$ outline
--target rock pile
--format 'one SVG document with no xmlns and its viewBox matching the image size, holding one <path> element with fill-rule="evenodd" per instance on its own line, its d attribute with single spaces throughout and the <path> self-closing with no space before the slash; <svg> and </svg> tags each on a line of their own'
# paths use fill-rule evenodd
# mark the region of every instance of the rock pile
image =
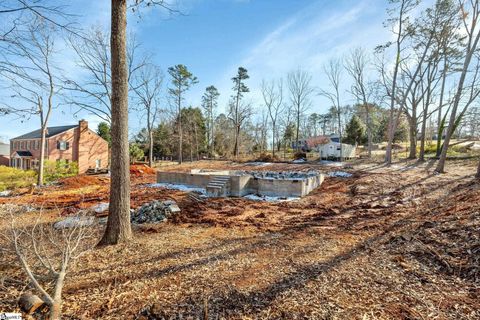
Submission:
<svg viewBox="0 0 480 320">
<path fill-rule="evenodd" d="M 167 218 L 180 212 L 180 209 L 174 200 L 160 201 L 156 200 L 149 203 L 144 204 L 133 213 L 131 215 L 131 222 L 136 224 L 151 223 L 158 223 L 167 220 Z"/>
<path fill-rule="evenodd" d="M 246 171 L 246 173 L 251 175 L 257 179 L 280 180 L 301 180 L 316 176 L 320 173 L 316 171 L 301 172 L 293 171 L 280 172 L 266 171 Z"/>
</svg>

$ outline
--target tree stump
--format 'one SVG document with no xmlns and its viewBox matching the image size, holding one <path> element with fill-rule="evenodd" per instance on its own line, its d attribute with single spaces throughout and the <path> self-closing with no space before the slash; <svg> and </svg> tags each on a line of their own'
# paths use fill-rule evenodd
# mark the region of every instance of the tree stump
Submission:
<svg viewBox="0 0 480 320">
<path fill-rule="evenodd" d="M 33 294 L 29 293 L 25 293 L 20 296 L 18 303 L 19 307 L 26 313 L 29 314 L 33 313 L 44 304 L 44 301 L 37 296 Z"/>
</svg>

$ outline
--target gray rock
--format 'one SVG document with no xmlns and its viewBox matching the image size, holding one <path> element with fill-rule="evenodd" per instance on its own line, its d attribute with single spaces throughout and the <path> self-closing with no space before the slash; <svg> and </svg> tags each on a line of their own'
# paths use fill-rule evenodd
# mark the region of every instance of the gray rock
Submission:
<svg viewBox="0 0 480 320">
<path fill-rule="evenodd" d="M 177 214 L 181 211 L 177 204 L 173 200 L 161 201 L 156 200 L 149 203 L 143 205 L 131 214 L 131 222 L 136 224 L 149 223 L 158 223 L 166 221 L 168 217 Z"/>
</svg>

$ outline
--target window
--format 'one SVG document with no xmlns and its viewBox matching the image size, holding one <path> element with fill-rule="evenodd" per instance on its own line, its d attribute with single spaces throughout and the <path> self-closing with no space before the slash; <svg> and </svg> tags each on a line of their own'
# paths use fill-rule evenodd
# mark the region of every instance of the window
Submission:
<svg viewBox="0 0 480 320">
<path fill-rule="evenodd" d="M 24 145 L 24 141 L 21 141 L 20 144 L 20 149 L 22 149 L 23 151 Z"/>
<path fill-rule="evenodd" d="M 95 162 L 95 168 L 97 169 L 101 168 L 101 159 L 97 159 Z"/>
<path fill-rule="evenodd" d="M 69 142 L 68 142 L 61 140 L 59 141 L 57 141 L 57 149 L 62 150 L 68 150 L 69 148 Z"/>
</svg>

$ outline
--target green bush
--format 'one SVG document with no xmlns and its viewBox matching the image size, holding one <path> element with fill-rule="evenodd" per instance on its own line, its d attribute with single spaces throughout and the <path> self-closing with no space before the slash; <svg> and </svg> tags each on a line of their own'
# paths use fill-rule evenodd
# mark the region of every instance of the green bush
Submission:
<svg viewBox="0 0 480 320">
<path fill-rule="evenodd" d="M 44 182 L 49 183 L 47 182 L 52 182 L 58 180 L 62 178 L 78 175 L 78 164 L 75 162 L 67 162 L 64 160 L 54 161 L 46 160 L 44 166 Z"/>
<path fill-rule="evenodd" d="M 37 175 L 35 171 L 29 170 L 23 170 L 4 166 L 0 166 L 0 191 L 22 187 L 26 187 L 36 183 L 36 179 Z"/>
</svg>

